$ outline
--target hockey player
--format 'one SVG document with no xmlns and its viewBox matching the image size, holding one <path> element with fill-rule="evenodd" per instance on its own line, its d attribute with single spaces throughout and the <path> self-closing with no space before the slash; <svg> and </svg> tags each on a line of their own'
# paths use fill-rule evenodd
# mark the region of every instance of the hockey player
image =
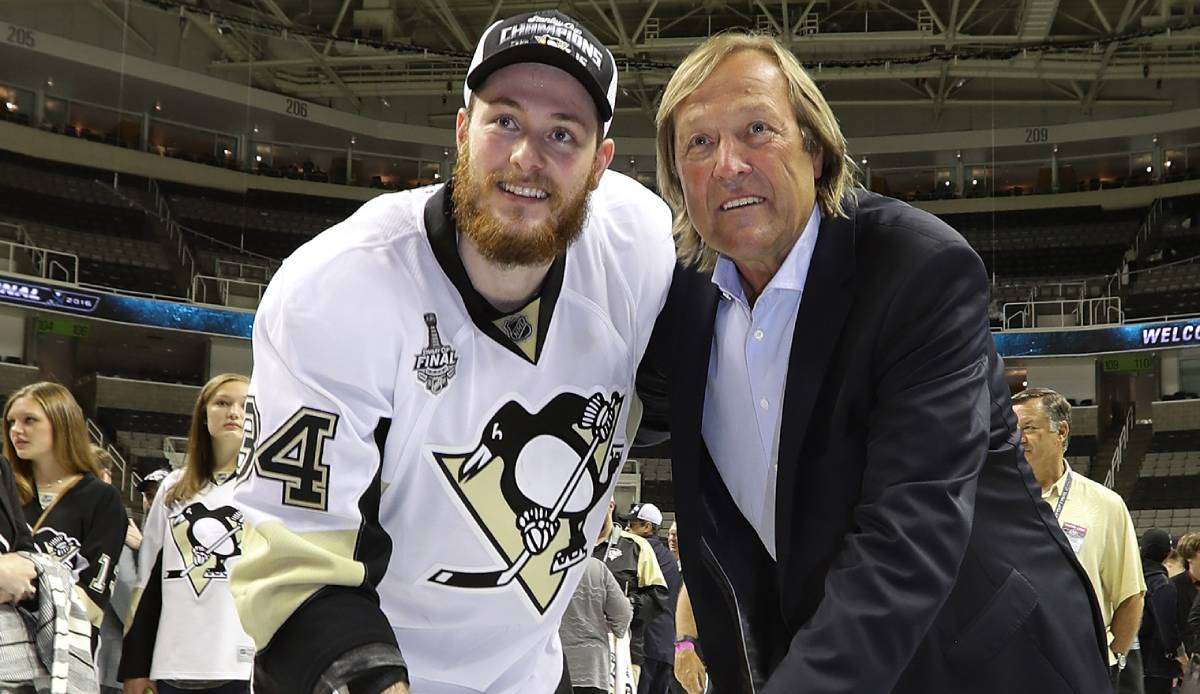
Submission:
<svg viewBox="0 0 1200 694">
<path fill-rule="evenodd" d="M 674 256 L 668 208 L 636 181 L 607 170 L 615 146 L 606 136 L 617 93 L 615 61 L 603 44 L 568 16 L 548 10 L 498 21 L 484 33 L 471 63 L 456 128 L 459 156 L 453 178 L 444 185 L 381 196 L 297 251 L 275 275 L 255 318 L 254 365 L 236 503 L 245 513 L 243 556 L 233 568 L 232 587 L 243 624 L 257 645 L 255 692 L 378 692 L 534 694 L 571 690 L 556 630 L 596 538 L 639 416 L 633 376 L 670 283 Z"/>
</svg>

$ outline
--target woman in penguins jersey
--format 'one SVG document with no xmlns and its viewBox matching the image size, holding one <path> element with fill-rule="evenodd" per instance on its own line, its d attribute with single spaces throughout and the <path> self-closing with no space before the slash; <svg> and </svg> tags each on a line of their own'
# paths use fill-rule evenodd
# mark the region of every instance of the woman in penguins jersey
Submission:
<svg viewBox="0 0 1200 694">
<path fill-rule="evenodd" d="M 241 627 L 229 589 L 229 569 L 241 554 L 242 514 L 232 506 L 233 477 L 241 441 L 248 378 L 235 374 L 221 374 L 211 379 L 200 391 L 192 416 L 185 466 L 166 477 L 147 516 L 139 558 L 139 584 L 134 592 L 119 673 L 126 694 L 204 692 L 215 694 L 248 694 L 254 653 L 253 643 Z"/>
<path fill-rule="evenodd" d="M 89 637 L 91 654 L 96 652 L 104 607 L 111 596 L 115 567 L 125 536 L 127 517 L 118 490 L 98 478 L 99 469 L 87 436 L 86 421 L 80 406 L 67 388 L 54 382 L 38 382 L 21 388 L 11 395 L 4 409 L 5 453 L 11 463 L 24 518 L 31 528 L 34 550 L 58 560 L 74 574 L 75 592 L 91 626 L 71 624 L 72 633 Z"/>
</svg>

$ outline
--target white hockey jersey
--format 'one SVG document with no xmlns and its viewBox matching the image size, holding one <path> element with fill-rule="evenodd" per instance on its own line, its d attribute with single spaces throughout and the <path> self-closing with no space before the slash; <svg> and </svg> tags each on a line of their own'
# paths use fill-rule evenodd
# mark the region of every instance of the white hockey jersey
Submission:
<svg viewBox="0 0 1200 694">
<path fill-rule="evenodd" d="M 190 499 L 168 508 L 163 505 L 167 490 L 179 481 L 182 471 L 175 470 L 163 481 L 143 527 L 143 543 L 139 551 L 139 583 L 134 593 L 123 646 L 120 679 L 147 677 L 156 680 L 201 681 L 250 680 L 255 646 L 241 626 L 229 588 L 229 571 L 242 554 L 243 526 L 242 513 L 233 506 L 233 479 L 221 484 L 210 484 Z"/>
<path fill-rule="evenodd" d="M 663 202 L 634 180 L 609 170 L 592 196 L 587 221 L 577 241 L 552 266 L 539 296 L 521 311 L 501 315 L 474 291 L 459 259 L 449 191 L 441 186 L 381 196 L 298 250 L 276 274 L 255 317 L 254 362 L 236 501 L 246 516 L 245 554 L 233 573 L 233 589 L 243 623 L 260 648 L 258 691 L 305 691 L 339 653 L 380 639 L 380 628 L 390 629 L 408 666 L 413 691 L 428 694 L 552 692 L 563 673 L 557 627 L 588 557 L 639 418 L 633 377 L 669 288 L 674 262 L 670 212 Z"/>
</svg>

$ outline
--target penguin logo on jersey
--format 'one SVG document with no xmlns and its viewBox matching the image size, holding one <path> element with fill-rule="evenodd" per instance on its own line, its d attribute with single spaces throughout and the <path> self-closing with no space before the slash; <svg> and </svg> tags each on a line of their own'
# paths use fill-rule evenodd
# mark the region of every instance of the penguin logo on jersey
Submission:
<svg viewBox="0 0 1200 694">
<path fill-rule="evenodd" d="M 34 543 L 40 553 L 51 556 L 73 571 L 77 576 L 87 567 L 87 560 L 81 553 L 81 541 L 65 533 L 48 526 L 38 529 L 34 536 Z"/>
<path fill-rule="evenodd" d="M 569 568 L 587 559 L 592 542 L 582 529 L 588 515 L 607 494 L 623 460 L 623 444 L 614 442 L 624 400 L 620 393 L 582 395 L 566 392 L 554 396 L 542 409 L 532 412 L 516 400 L 503 403 L 483 425 L 481 437 L 472 448 L 452 452 L 431 450 L 432 457 L 490 545 L 500 556 L 504 567 L 481 570 L 439 567 L 429 579 L 441 585 L 471 589 L 503 587 L 516 580 L 539 614 L 545 614 L 559 592 Z"/>
<path fill-rule="evenodd" d="M 165 571 L 164 580 L 178 580 L 187 579 L 198 598 L 213 580 L 227 580 L 229 572 L 227 562 L 241 553 L 243 526 L 243 514 L 232 506 L 224 506 L 211 510 L 198 501 L 185 507 L 171 518 L 171 534 L 183 564 L 183 568 Z"/>
<path fill-rule="evenodd" d="M 455 376 L 458 357 L 456 350 L 451 345 L 443 345 L 437 327 L 437 318 L 435 313 L 425 313 L 424 318 L 427 329 L 428 345 L 416 355 L 413 369 L 419 382 L 425 385 L 429 392 L 436 395 L 448 386 L 451 379 Z"/>
</svg>

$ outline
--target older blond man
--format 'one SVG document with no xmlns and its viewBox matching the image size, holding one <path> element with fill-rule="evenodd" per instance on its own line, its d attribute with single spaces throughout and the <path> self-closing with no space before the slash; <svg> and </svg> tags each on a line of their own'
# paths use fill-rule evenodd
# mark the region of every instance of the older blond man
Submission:
<svg viewBox="0 0 1200 694">
<path fill-rule="evenodd" d="M 714 690 L 728 693 L 1103 692 L 1107 687 L 1100 622 L 1084 576 L 1021 454 L 1003 372 L 987 328 L 988 285 L 982 262 L 961 236 L 929 214 L 860 189 L 835 116 L 792 54 L 770 38 L 725 34 L 706 41 L 684 60 L 666 87 L 658 115 L 658 176 L 662 194 L 675 211 L 675 231 L 681 262 L 643 376 L 650 404 L 669 396 L 670 411 L 647 419 L 670 423 L 682 561 Z"/>
</svg>

